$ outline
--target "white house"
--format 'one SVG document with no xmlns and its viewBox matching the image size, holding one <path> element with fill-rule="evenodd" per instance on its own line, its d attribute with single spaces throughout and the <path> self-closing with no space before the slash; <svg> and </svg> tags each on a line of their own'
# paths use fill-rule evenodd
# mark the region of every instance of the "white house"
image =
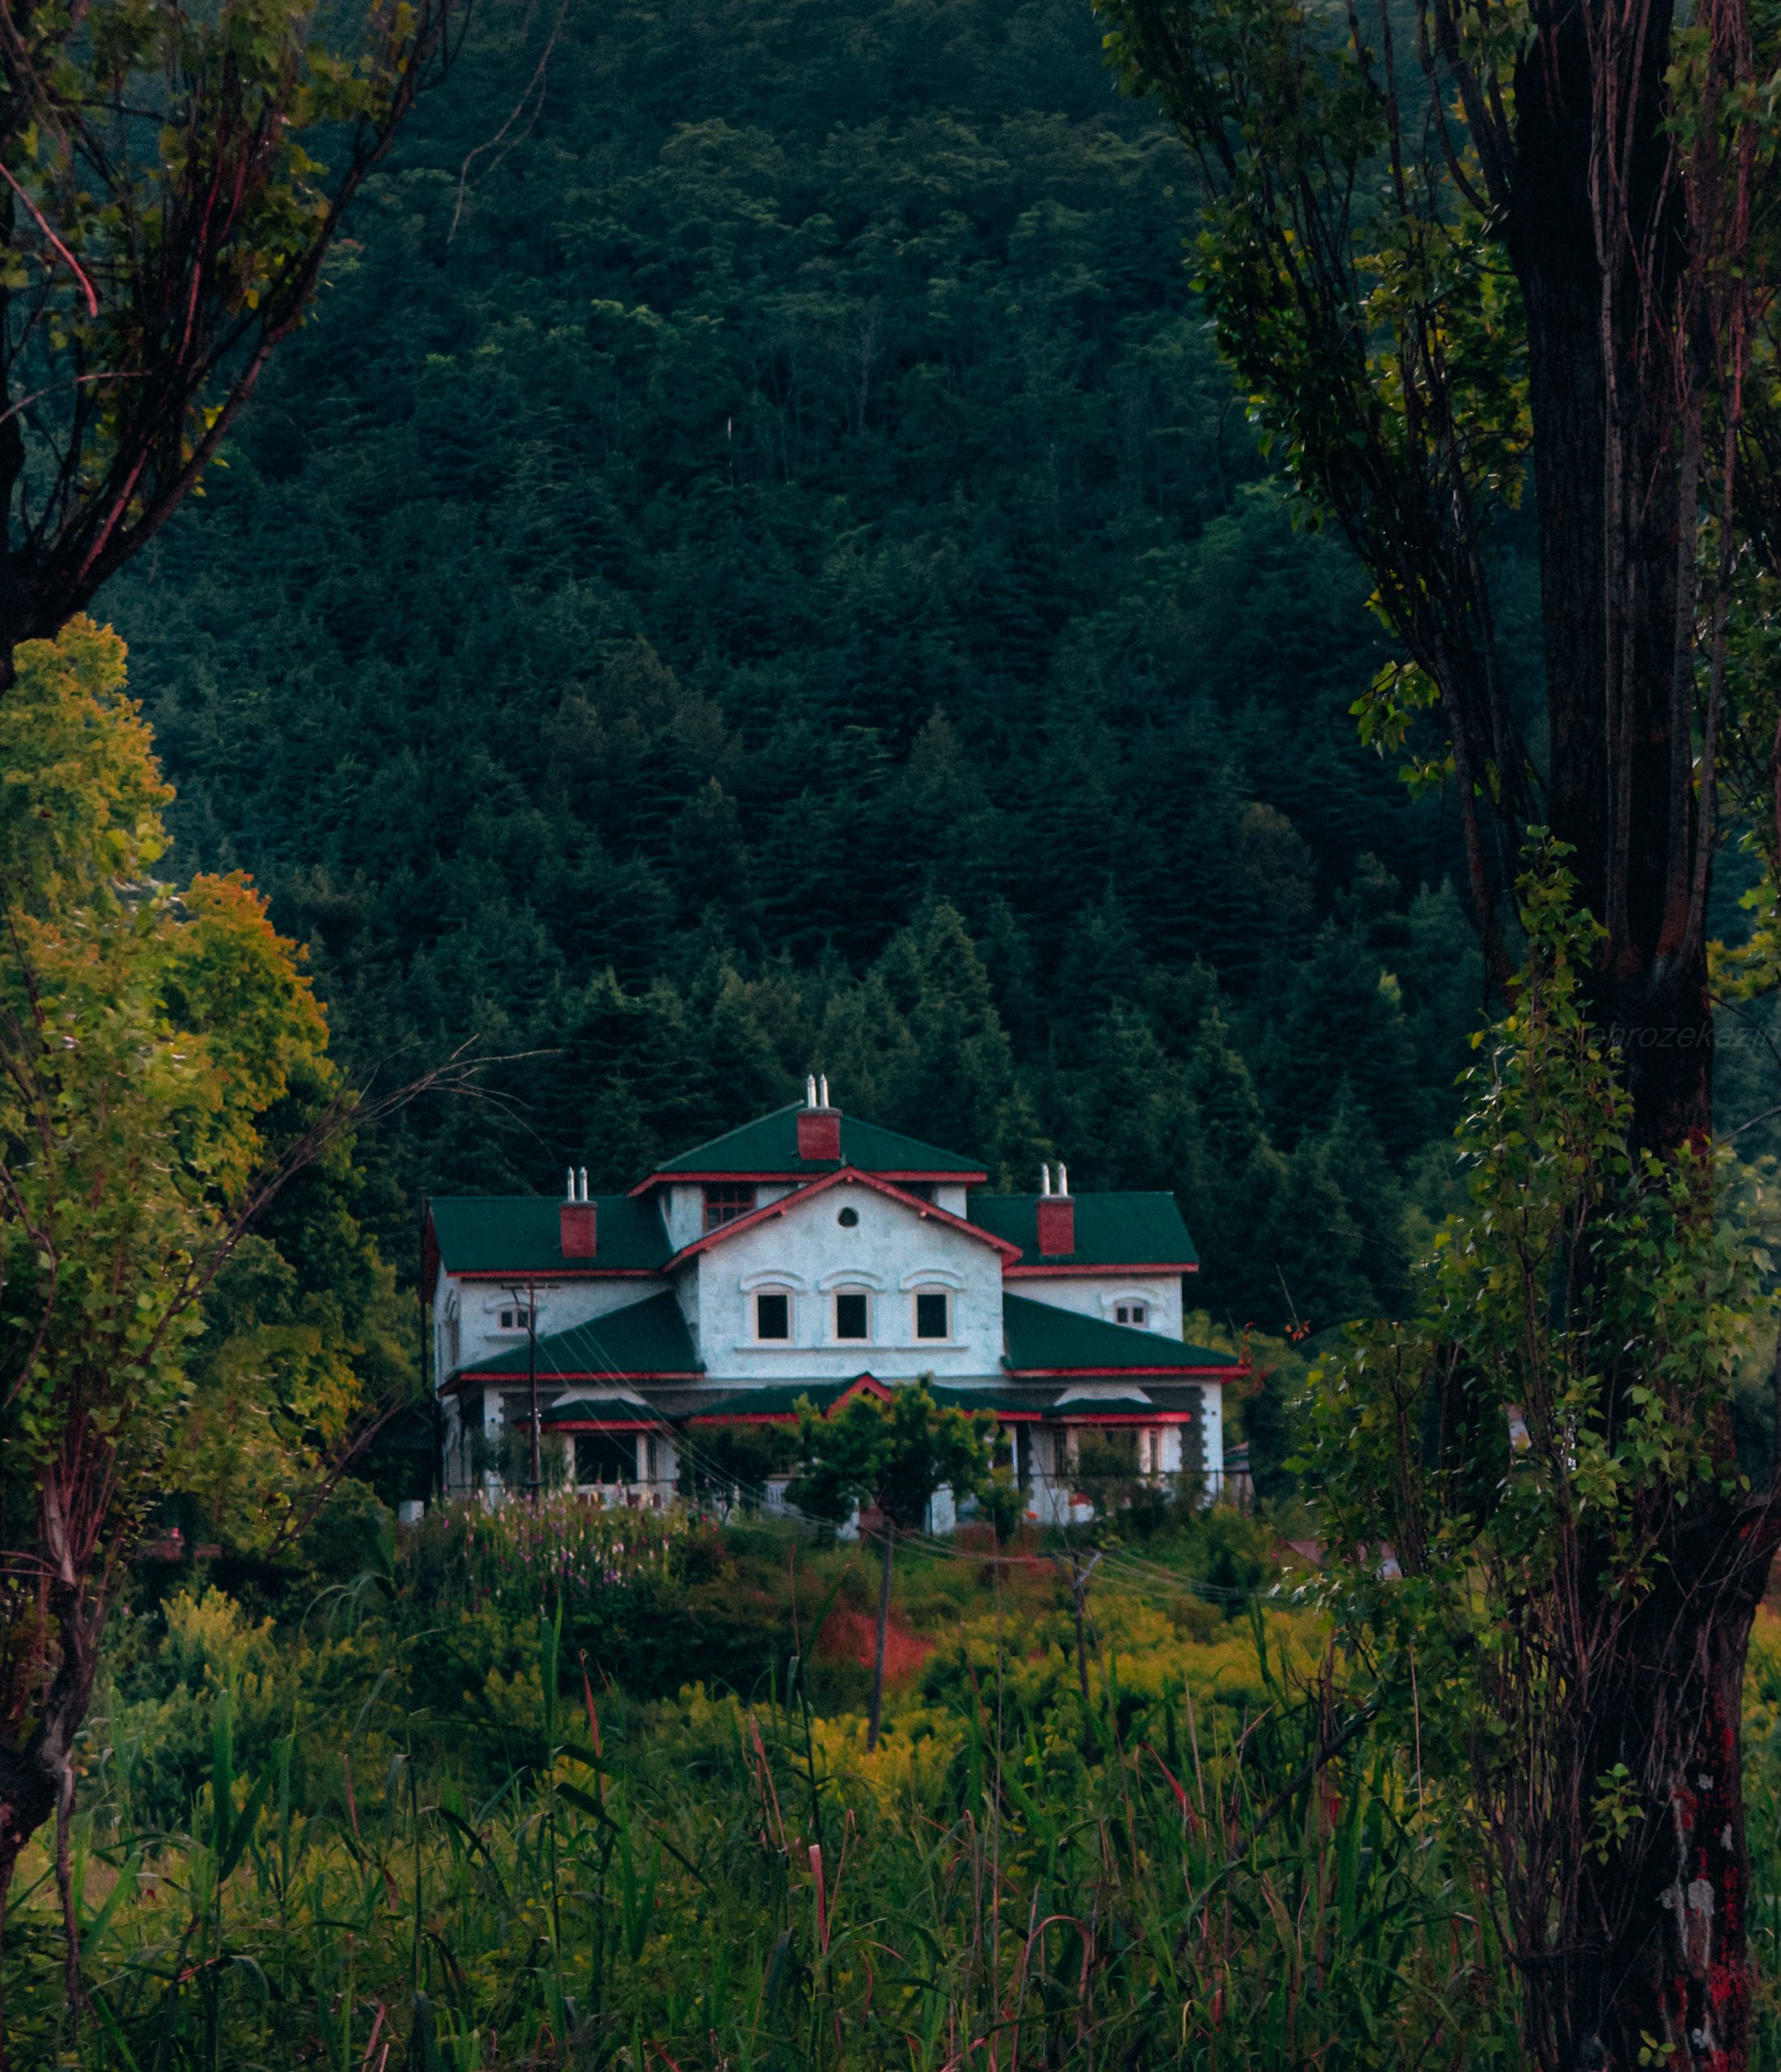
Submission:
<svg viewBox="0 0 1781 2072">
<path fill-rule="evenodd" d="M 715 1426 L 795 1420 L 800 1396 L 828 1412 L 854 1392 L 927 1377 L 941 1400 L 993 1410 L 1013 1437 L 1015 1463 L 1035 1518 L 1062 1515 L 1082 1435 L 1116 1436 L 1140 1475 L 1198 1477 L 1214 1491 L 1223 1481 L 1222 1386 L 1248 1370 L 1235 1357 L 1182 1342 L 1183 1280 L 1198 1264 L 1174 1195 L 1166 1193 L 1070 1194 L 1063 1166 L 1034 1195 L 990 1193 L 981 1165 L 839 1112 L 812 1081 L 805 1104 L 782 1109 L 667 1162 L 623 1195 L 592 1197 L 572 1174 L 565 1196 L 435 1197 L 427 1206 L 422 1292 L 431 1306 L 449 1487 L 484 1484 L 510 1427 L 529 1436 L 535 1405 L 542 1448 L 558 1450 L 575 1484 L 633 1502 L 664 1502 Z"/>
</svg>

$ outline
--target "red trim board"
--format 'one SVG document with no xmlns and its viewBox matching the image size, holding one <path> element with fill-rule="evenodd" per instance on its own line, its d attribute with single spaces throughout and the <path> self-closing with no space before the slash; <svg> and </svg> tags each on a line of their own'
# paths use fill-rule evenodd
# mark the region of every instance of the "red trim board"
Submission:
<svg viewBox="0 0 1781 2072">
<path fill-rule="evenodd" d="M 668 1261 L 664 1272 L 670 1272 L 696 1255 L 761 1225 L 842 1184 L 860 1184 L 905 1204 L 924 1219 L 930 1219 L 973 1238 L 1003 1254 L 1004 1262 L 1020 1256 L 1020 1247 L 936 1206 L 905 1194 L 876 1175 L 846 1166 L 746 1215 L 723 1223 L 686 1245 Z"/>
</svg>

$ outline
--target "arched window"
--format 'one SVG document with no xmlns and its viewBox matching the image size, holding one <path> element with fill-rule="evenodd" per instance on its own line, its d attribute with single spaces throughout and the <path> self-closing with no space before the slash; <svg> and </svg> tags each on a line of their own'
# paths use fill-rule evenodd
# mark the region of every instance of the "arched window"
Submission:
<svg viewBox="0 0 1781 2072">
<path fill-rule="evenodd" d="M 919 1340 L 941 1341 L 950 1340 L 952 1335 L 952 1291 L 944 1288 L 918 1288 L 914 1293 L 915 1336 Z"/>
<path fill-rule="evenodd" d="M 869 1291 L 860 1288 L 846 1287 L 835 1289 L 833 1297 L 833 1333 L 836 1341 L 858 1342 L 867 1340 L 871 1337 L 871 1298 Z"/>
<path fill-rule="evenodd" d="M 754 1309 L 754 1334 L 757 1341 L 767 1343 L 786 1343 L 791 1340 L 792 1297 L 791 1292 L 783 1287 L 764 1287 L 756 1290 L 753 1297 Z"/>
</svg>

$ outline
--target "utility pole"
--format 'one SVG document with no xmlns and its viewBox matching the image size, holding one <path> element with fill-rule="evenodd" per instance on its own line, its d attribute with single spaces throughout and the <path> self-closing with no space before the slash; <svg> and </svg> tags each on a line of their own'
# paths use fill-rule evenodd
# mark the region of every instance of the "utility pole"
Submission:
<svg viewBox="0 0 1781 2072">
<path fill-rule="evenodd" d="M 524 1302 L 528 1354 L 528 1369 L 529 1405 L 528 1470 L 527 1489 L 528 1501 L 536 1505 L 542 1486 L 536 1348 L 536 1281 L 529 1279 L 524 1285 L 511 1284 L 507 1291 L 515 1304 Z"/>
<path fill-rule="evenodd" d="M 540 1500 L 541 1478 L 540 1420 L 537 1378 L 535 1282 L 528 1281 L 526 1293 L 530 1409 L 528 1463 L 528 1493 L 530 1501 L 535 1506 Z"/>
<path fill-rule="evenodd" d="M 425 1271 L 426 1210 L 423 1205 L 422 1214 L 420 1294 L 420 1365 L 422 1396 L 426 1406 L 431 1444 L 428 1495 L 436 1502 L 443 1501 L 445 1492 L 444 1432 L 443 1411 L 439 1395 L 438 1377 L 432 1357 L 435 1318 L 431 1291 L 427 1287 Z"/>
<path fill-rule="evenodd" d="M 1075 1635 L 1077 1671 L 1080 1693 L 1086 1706 L 1090 1698 L 1086 1636 L 1086 1605 L 1088 1585 L 1103 1558 L 1104 1550 L 1094 1553 L 1084 1561 L 1079 1551 L 1072 1545 L 1063 1556 L 1054 1552 L 1050 1556 L 1054 1564 L 1066 1571 L 1072 1595 Z"/>
</svg>

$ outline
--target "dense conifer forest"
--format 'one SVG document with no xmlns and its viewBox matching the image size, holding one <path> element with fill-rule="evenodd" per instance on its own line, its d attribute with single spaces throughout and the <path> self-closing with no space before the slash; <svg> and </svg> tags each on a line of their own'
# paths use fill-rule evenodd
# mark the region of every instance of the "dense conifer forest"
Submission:
<svg viewBox="0 0 1781 2072">
<path fill-rule="evenodd" d="M 1215 354 L 1192 286 L 1185 168 L 1153 109 L 1117 97 L 1078 0 L 526 6 L 492 0 L 460 62 L 360 206 L 315 319 L 275 367 L 206 495 L 107 595 L 178 796 L 179 867 L 246 868 L 312 953 L 339 1052 L 358 1080 L 390 1085 L 469 1040 L 498 1055 L 489 1102 L 431 1103 L 365 1147 L 396 1257 L 422 1191 L 547 1188 L 570 1157 L 606 1186 L 788 1095 L 818 1066 L 846 1106 L 982 1156 L 1018 1187 L 1055 1152 L 1087 1187 L 1177 1187 L 1205 1257 L 1201 1297 L 1218 1318 L 1274 1330 L 1390 1307 L 1417 1233 L 1446 1199 L 1453 1076 L 1480 1005 L 1481 971 L 1456 891 L 1451 808 L 1412 796 L 1347 715 L 1387 652 L 1343 544 L 1295 520 Z"/>
<path fill-rule="evenodd" d="M 1781 585 L 1781 249 L 1755 235 L 1781 188 L 1780 28 L 1739 0 L 1680 23 L 1668 0 L 1414 20 L 1428 93 L 1390 86 L 1399 19 L 1267 0 L 378 0 L 337 53 L 332 10 L 103 0 L 20 17 L 4 77 L 0 512 L 0 2067 L 810 2072 L 1312 2066 L 1327 2072 L 1781 2063 L 1781 1475 L 1774 1232 L 1781 1139 L 1781 736 L 1772 644 Z M 898 1344 L 873 1270 L 728 1272 L 736 1374 L 775 1377 L 799 1293 L 827 1383 L 681 1395 L 704 1356 L 667 1293 L 599 1318 L 518 1287 L 587 1256 L 588 1209 L 533 1203 L 486 1273 L 443 1259 L 439 1391 L 414 1268 L 427 1195 L 556 1191 L 569 1163 L 603 1191 L 799 1094 L 812 1072 L 846 1111 L 985 1159 L 995 1187 L 1172 1190 L 1201 1251 L 1181 1345 L 1054 1306 L 981 1310 L 1022 1390 L 876 1388 L 856 1346 L 921 1365 L 970 1349 L 968 1279 L 918 1263 Z M 1649 248 L 1687 287 L 1614 288 L 1639 210 L 1600 177 L 1612 126 L 1664 202 Z M 1595 210 L 1600 245 L 1533 236 L 1554 193 Z M 1605 365 L 1644 401 L 1551 414 Z M 1462 800 L 1493 979 L 1460 892 Z M 1626 426 L 1651 435 L 1642 490 L 1622 504 Z M 1113 1323 L 1176 1327 L 1109 1289 Z M 1227 159 L 1209 197 L 1181 138 Z M 277 346 L 250 409 L 229 385 Z"/>
</svg>

